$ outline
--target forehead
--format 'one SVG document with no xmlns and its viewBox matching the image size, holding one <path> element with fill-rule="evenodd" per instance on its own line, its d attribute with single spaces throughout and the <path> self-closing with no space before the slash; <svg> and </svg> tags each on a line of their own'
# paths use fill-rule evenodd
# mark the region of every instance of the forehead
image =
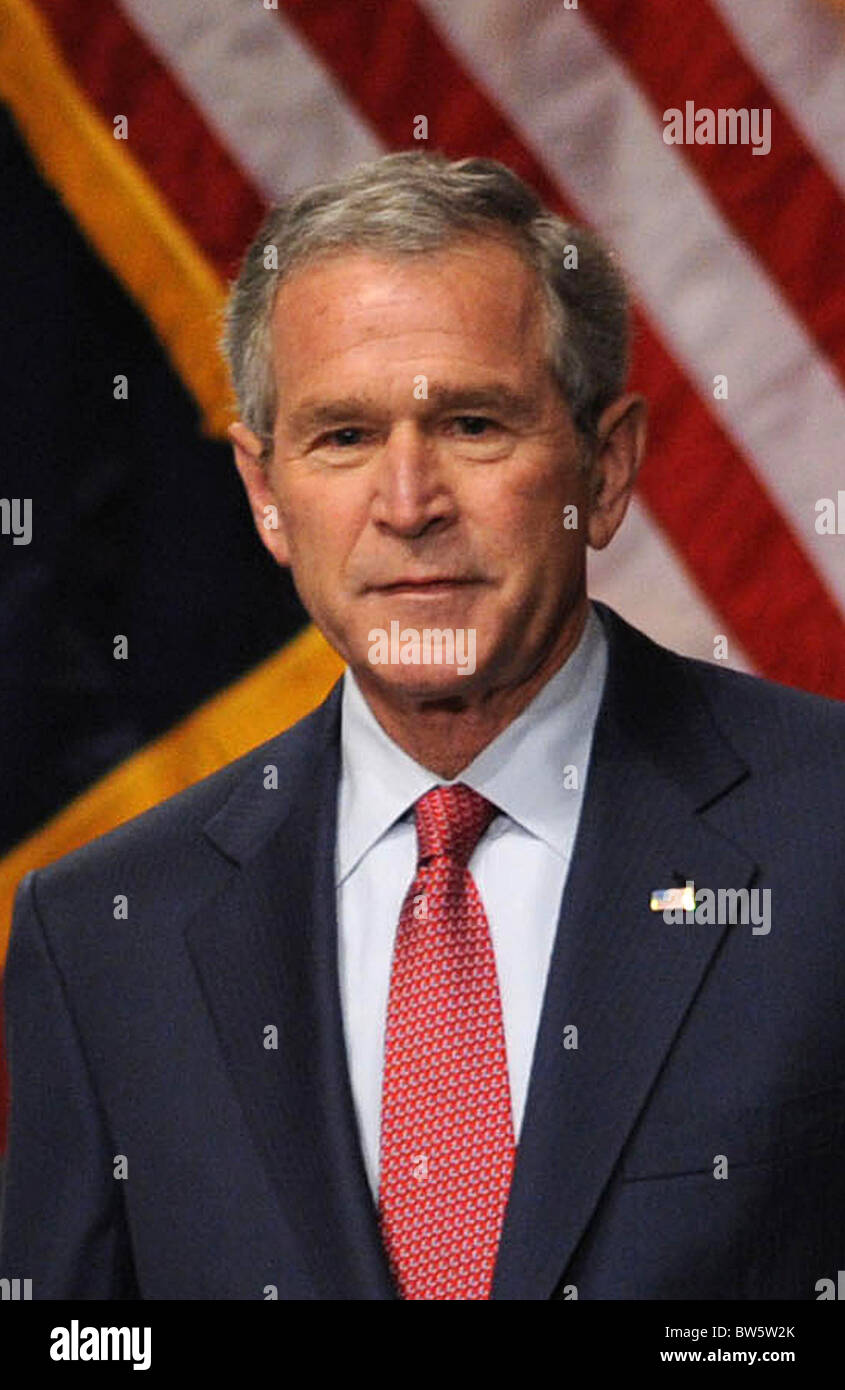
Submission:
<svg viewBox="0 0 845 1390">
<path fill-rule="evenodd" d="M 281 285 L 273 309 L 271 328 L 276 379 L 279 385 L 304 372 L 332 370 L 332 364 L 348 366 L 380 352 L 398 365 L 444 353 L 465 359 L 482 358 L 487 366 L 505 366 L 518 358 L 523 366 L 544 355 L 546 340 L 546 307 L 538 276 L 515 247 L 499 238 L 465 238 L 435 251 L 400 256 L 348 250 L 323 255 L 294 270 Z"/>
</svg>

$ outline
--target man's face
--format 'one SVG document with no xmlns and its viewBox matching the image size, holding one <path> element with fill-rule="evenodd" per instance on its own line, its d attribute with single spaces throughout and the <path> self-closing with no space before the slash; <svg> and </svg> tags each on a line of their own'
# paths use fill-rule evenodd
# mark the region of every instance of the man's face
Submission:
<svg viewBox="0 0 845 1390">
<path fill-rule="evenodd" d="M 279 290 L 271 325 L 278 403 L 273 452 L 264 474 L 242 446 L 235 449 L 262 538 L 280 564 L 290 564 L 301 601 L 365 687 L 393 697 L 464 698 L 524 681 L 539 666 L 585 598 L 585 557 L 588 492 L 573 424 L 546 361 L 545 320 L 536 279 L 511 246 L 487 238 L 465 240 L 437 253 L 387 260 L 356 252 L 324 257 L 295 271 Z M 373 660 L 373 631 L 389 632 L 397 622 L 400 633 L 428 628 L 464 632 L 464 653 L 474 641 L 474 670 L 460 673 L 458 666 Z M 565 507 L 577 506 L 578 526 L 564 527 Z M 278 507 L 278 529 L 267 529 L 268 506 Z"/>
</svg>

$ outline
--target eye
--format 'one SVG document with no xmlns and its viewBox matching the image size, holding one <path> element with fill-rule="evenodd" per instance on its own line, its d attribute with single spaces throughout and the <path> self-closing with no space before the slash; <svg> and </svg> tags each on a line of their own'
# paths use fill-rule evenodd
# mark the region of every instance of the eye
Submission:
<svg viewBox="0 0 845 1390">
<path fill-rule="evenodd" d="M 474 415 L 463 415 L 454 418 L 454 422 L 466 427 L 466 434 L 470 437 L 480 437 L 485 431 L 489 432 L 488 427 L 494 429 L 498 428 L 496 422 L 486 417 Z"/>
<path fill-rule="evenodd" d="M 358 427 L 341 427 L 324 434 L 317 442 L 318 446 L 325 443 L 341 447 L 348 446 L 353 446 L 359 443 L 362 432 Z"/>
<path fill-rule="evenodd" d="M 448 445 L 455 457 L 477 462 L 494 462 L 507 456 L 514 448 L 514 439 L 511 431 L 497 420 L 482 415 L 468 414 L 451 417 L 446 423 L 446 434 Z"/>
</svg>

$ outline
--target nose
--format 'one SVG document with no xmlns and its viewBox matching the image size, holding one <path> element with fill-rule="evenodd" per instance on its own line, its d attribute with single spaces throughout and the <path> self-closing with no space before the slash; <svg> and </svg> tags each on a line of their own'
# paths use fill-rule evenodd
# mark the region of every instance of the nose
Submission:
<svg viewBox="0 0 845 1390">
<path fill-rule="evenodd" d="M 435 442 L 426 436 L 416 421 L 403 421 L 392 429 L 381 454 L 376 475 L 376 489 L 372 506 L 372 518 L 378 526 L 402 536 L 412 538 L 448 523 L 455 511 L 455 504 Z"/>
</svg>

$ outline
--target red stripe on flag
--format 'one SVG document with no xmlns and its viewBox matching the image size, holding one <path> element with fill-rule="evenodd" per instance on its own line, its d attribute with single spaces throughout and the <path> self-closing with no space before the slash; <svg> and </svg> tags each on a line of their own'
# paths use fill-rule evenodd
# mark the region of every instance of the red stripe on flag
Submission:
<svg viewBox="0 0 845 1390">
<path fill-rule="evenodd" d="M 845 622 L 815 568 L 741 451 L 734 445 L 638 309 L 634 314 L 638 352 L 634 385 L 649 397 L 660 432 L 638 490 L 710 601 L 762 673 L 786 683 L 845 698 Z M 391 147 L 421 147 L 412 138 L 414 116 L 427 115 L 432 145 L 455 157 L 481 153 L 502 160 L 530 182 L 554 211 L 580 221 L 543 167 L 499 109 L 467 73 L 423 11 L 410 0 L 375 0 L 367 6 L 348 6 L 345 0 L 327 0 L 315 7 L 310 0 L 283 0 L 286 14 L 326 61 L 349 98 Z M 790 640 L 795 631 L 802 633 L 800 643 Z"/>
<path fill-rule="evenodd" d="M 83 90 L 110 126 L 117 114 L 128 118 L 128 140 L 125 144 L 222 277 L 231 276 L 265 211 L 262 199 L 168 70 L 111 0 L 33 0 L 49 24 L 60 51 Z"/>
<path fill-rule="evenodd" d="M 845 279 L 841 253 L 845 211 L 837 186 L 803 140 L 789 114 L 744 55 L 710 0 L 699 0 L 694 6 L 673 0 L 649 0 L 648 6 L 632 6 L 628 0 L 590 0 L 589 18 L 629 67 L 661 115 L 671 107 L 685 112 L 686 100 L 710 109 L 770 109 L 772 150 L 765 156 L 753 155 L 750 147 L 738 145 L 682 145 L 680 150 L 707 186 L 716 203 L 750 247 L 819 346 L 845 380 Z"/>
<path fill-rule="evenodd" d="M 657 338 L 650 335 L 640 337 L 633 385 L 650 397 L 658 438 L 640 474 L 637 491 L 718 614 L 722 614 L 760 672 L 774 680 L 838 698 L 845 698 L 845 622 L 808 556 L 757 476 L 712 418 L 703 432 L 699 425 L 706 408 L 673 381 L 661 381 L 665 359 Z"/>
</svg>

